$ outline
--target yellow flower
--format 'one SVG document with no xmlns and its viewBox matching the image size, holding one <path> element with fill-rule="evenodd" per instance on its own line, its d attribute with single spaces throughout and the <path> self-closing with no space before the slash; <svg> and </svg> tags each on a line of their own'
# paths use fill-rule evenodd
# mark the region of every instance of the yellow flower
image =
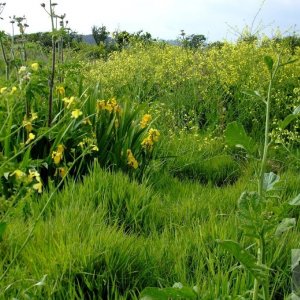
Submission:
<svg viewBox="0 0 300 300">
<path fill-rule="evenodd" d="M 151 150 L 153 145 L 153 141 L 149 136 L 143 140 L 141 144 L 143 148 L 145 148 L 147 150 Z"/>
<path fill-rule="evenodd" d="M 89 118 L 88 117 L 84 119 L 83 119 L 82 123 L 85 125 L 92 125 L 92 124 Z"/>
<path fill-rule="evenodd" d="M 65 149 L 65 146 L 63 144 L 59 144 L 57 147 L 57 152 L 63 153 Z"/>
<path fill-rule="evenodd" d="M 31 67 L 33 71 L 37 71 L 39 68 L 39 64 L 38 63 L 35 63 L 31 64 Z"/>
<path fill-rule="evenodd" d="M 13 86 L 10 93 L 11 95 L 15 93 L 17 91 L 17 87 L 15 86 Z"/>
<path fill-rule="evenodd" d="M 152 129 L 152 127 L 149 131 L 149 137 L 151 137 L 151 139 L 155 142 L 157 142 L 159 138 L 160 134 L 158 130 L 156 129 Z"/>
<path fill-rule="evenodd" d="M 56 86 L 56 91 L 59 95 L 63 96 L 65 94 L 65 90 L 63 86 L 58 86 L 57 88 Z"/>
<path fill-rule="evenodd" d="M 141 128 L 145 128 L 151 121 L 152 120 L 152 116 L 149 114 L 145 114 L 142 118 L 141 122 L 140 123 Z"/>
<path fill-rule="evenodd" d="M 67 169 L 64 167 L 60 167 L 58 168 L 57 168 L 54 175 L 57 176 L 59 176 L 63 178 L 67 173 Z"/>
<path fill-rule="evenodd" d="M 82 141 L 78 143 L 78 146 L 82 148 L 83 150 L 85 143 L 86 142 Z"/>
<path fill-rule="evenodd" d="M 2 87 L 0 90 L 0 94 L 3 94 L 7 89 L 7 87 Z"/>
<path fill-rule="evenodd" d="M 36 181 L 40 182 L 41 181 L 40 174 L 35 170 L 29 170 L 29 173 L 28 178 L 29 182 L 33 182 L 32 181 L 35 177 Z"/>
<path fill-rule="evenodd" d="M 35 139 L 35 135 L 34 134 L 30 132 L 28 136 L 28 138 L 26 142 L 24 143 L 27 144 L 31 142 L 31 141 Z"/>
<path fill-rule="evenodd" d="M 37 182 L 39 183 L 36 183 L 32 186 L 34 190 L 35 190 L 39 193 L 42 193 L 42 188 L 43 186 L 41 181 Z"/>
<path fill-rule="evenodd" d="M 73 97 L 68 98 L 66 97 L 61 100 L 66 104 L 64 105 L 68 108 L 66 109 L 70 108 L 70 106 L 74 104 L 75 100 L 75 97 L 71 96 Z"/>
<path fill-rule="evenodd" d="M 138 163 L 134 156 L 133 155 L 131 150 L 129 149 L 127 149 L 127 163 L 129 166 L 135 168 L 133 169 L 137 169 L 138 167 Z"/>
<path fill-rule="evenodd" d="M 97 111 L 99 111 L 103 109 L 104 109 L 106 104 L 105 105 L 105 100 L 98 100 L 96 105 Z"/>
<path fill-rule="evenodd" d="M 34 112 L 31 112 L 31 116 L 30 120 L 31 122 L 37 119 L 38 118 L 38 114 Z"/>
<path fill-rule="evenodd" d="M 104 108 L 106 110 L 110 112 L 112 112 L 114 108 L 111 104 L 107 102 L 107 103 Z"/>
<path fill-rule="evenodd" d="M 51 156 L 55 164 L 58 165 L 62 159 L 63 158 L 63 154 L 61 152 L 53 151 Z"/>
<path fill-rule="evenodd" d="M 33 112 L 31 112 L 31 116 L 29 120 L 28 120 L 26 115 L 25 114 L 24 119 L 22 123 L 25 128 L 27 132 L 31 132 L 33 128 L 32 126 L 32 122 L 38 118 L 38 117 L 37 113 Z"/>
<path fill-rule="evenodd" d="M 10 175 L 10 176 L 14 176 L 15 174 L 16 179 L 19 179 L 25 176 L 26 174 L 22 171 L 18 169 L 16 170 L 11 174 Z"/>
<path fill-rule="evenodd" d="M 25 128 L 27 132 L 31 132 L 33 128 L 32 125 L 32 123 L 30 121 L 26 120 L 26 117 L 23 121 L 23 125 Z"/>
<path fill-rule="evenodd" d="M 78 110 L 80 109 L 76 109 L 72 111 L 71 116 L 72 118 L 76 119 L 83 114 L 82 111 Z"/>
<path fill-rule="evenodd" d="M 63 158 L 63 153 L 65 148 L 64 145 L 60 144 L 57 147 L 57 151 L 53 151 L 51 156 L 55 164 L 58 165 L 60 163 Z"/>
<path fill-rule="evenodd" d="M 143 140 L 141 144 L 143 148 L 145 148 L 147 150 L 151 150 L 153 146 L 154 142 L 157 142 L 159 138 L 160 134 L 158 130 L 156 129 L 151 128 L 148 133 L 148 136 Z"/>
<path fill-rule="evenodd" d="M 91 145 L 92 148 L 90 149 L 93 151 L 97 151 L 95 152 L 99 151 L 99 149 L 96 145 Z"/>
</svg>

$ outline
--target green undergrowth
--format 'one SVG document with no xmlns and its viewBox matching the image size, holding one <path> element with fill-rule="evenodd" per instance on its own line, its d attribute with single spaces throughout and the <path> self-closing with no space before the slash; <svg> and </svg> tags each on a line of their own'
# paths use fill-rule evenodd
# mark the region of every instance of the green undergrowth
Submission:
<svg viewBox="0 0 300 300">
<path fill-rule="evenodd" d="M 108 173 L 97 167 L 80 183 L 67 183 L 63 190 L 54 196 L 42 219 L 37 225 L 32 238 L 1 283 L 1 299 L 83 299 L 138 299 L 139 292 L 147 286 L 172 286 L 175 281 L 191 286 L 197 286 L 202 299 L 223 299 L 240 295 L 247 296 L 247 292 L 251 287 L 252 278 L 230 255 L 217 244 L 216 239 L 235 239 L 247 244 L 247 238 L 243 237 L 237 226 L 235 215 L 237 200 L 242 191 L 249 185 L 250 168 L 232 185 L 217 187 L 184 179 L 180 180 L 169 175 L 167 171 L 156 173 L 145 184 L 139 184 L 121 173 Z M 0 268 L 4 271 L 23 242 L 35 218 L 39 213 L 50 194 L 45 193 L 33 202 L 18 206 L 7 218 L 8 226 L 1 247 L 2 256 L 0 263 Z M 300 247 L 297 229 L 279 239 L 274 240 L 267 254 L 268 263 L 272 266 L 274 295 L 279 299 L 283 299 L 289 292 L 290 264 L 289 249 Z M 285 185 L 282 199 L 288 199 L 296 194 L 295 186 L 300 186 L 299 177 L 296 173 L 289 172 L 281 176 Z M 291 210 L 289 214 L 296 214 L 300 211 Z"/>
<path fill-rule="evenodd" d="M 187 179 L 204 184 L 209 184 L 217 186 L 232 184 L 237 181 L 241 173 L 242 162 L 235 158 L 227 149 L 223 141 L 218 136 L 193 134 L 179 134 L 181 135 L 171 137 L 171 139 L 164 141 L 165 152 L 169 154 L 166 164 L 170 174 L 182 180 Z"/>
</svg>

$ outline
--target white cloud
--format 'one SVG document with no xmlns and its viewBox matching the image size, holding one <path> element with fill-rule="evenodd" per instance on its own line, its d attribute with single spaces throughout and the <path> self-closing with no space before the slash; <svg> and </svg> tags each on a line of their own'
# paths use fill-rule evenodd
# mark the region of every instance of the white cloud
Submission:
<svg viewBox="0 0 300 300">
<path fill-rule="evenodd" d="M 105 25 L 111 32 L 118 28 L 132 32 L 140 30 L 148 31 L 155 37 L 175 39 L 183 28 L 188 34 L 197 33 L 208 35 L 212 40 L 221 39 L 227 36 L 229 28 L 226 24 L 237 27 L 241 30 L 243 26 L 251 24 L 262 3 L 262 0 L 167 0 L 112 0 L 108 1 L 92 0 L 57 0 L 57 14 L 66 13 L 71 27 L 80 33 L 91 33 L 91 26 Z M 49 0 L 6 0 L 7 4 L 3 16 L 5 20 L 0 23 L 1 28 L 9 32 L 11 30 L 8 20 L 8 16 L 13 15 L 21 16 L 25 14 L 28 20 L 29 32 L 46 31 L 50 30 L 50 20 L 39 4 L 43 1 L 47 4 Z M 266 0 L 256 20 L 256 25 L 262 21 L 264 25 L 272 24 L 273 28 L 278 26 L 284 30 L 296 24 L 299 26 L 300 0 Z"/>
</svg>

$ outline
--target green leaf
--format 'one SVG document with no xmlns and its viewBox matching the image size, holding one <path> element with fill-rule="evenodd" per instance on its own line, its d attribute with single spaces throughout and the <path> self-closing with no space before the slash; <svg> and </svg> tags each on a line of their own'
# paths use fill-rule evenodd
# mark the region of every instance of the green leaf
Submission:
<svg viewBox="0 0 300 300">
<path fill-rule="evenodd" d="M 235 121 L 233 122 L 228 124 L 226 129 L 225 132 L 225 137 L 226 141 L 229 146 L 234 146 L 243 148 L 249 153 L 253 154 L 256 150 L 256 145 L 252 138 L 247 135 L 245 131 L 243 126 Z"/>
<path fill-rule="evenodd" d="M 293 114 L 294 115 L 300 115 L 300 105 L 294 109 Z"/>
<path fill-rule="evenodd" d="M 241 211 L 248 211 L 252 209 L 256 211 L 260 204 L 260 198 L 258 193 L 256 192 L 252 192 L 244 191 L 241 195 L 238 201 L 238 206 Z"/>
<path fill-rule="evenodd" d="M 288 114 L 290 115 L 286 116 L 284 120 L 280 122 L 279 123 L 279 127 L 283 129 L 284 129 L 294 120 L 298 118 L 298 115 L 294 114 Z"/>
<path fill-rule="evenodd" d="M 300 205 L 300 194 L 298 194 L 295 198 L 289 201 L 290 206 L 291 205 L 295 205 L 294 206 Z"/>
<path fill-rule="evenodd" d="M 265 173 L 264 175 L 263 188 L 265 191 L 270 191 L 274 189 L 275 184 L 279 182 L 280 178 L 281 177 L 272 172 L 269 173 Z"/>
<path fill-rule="evenodd" d="M 196 293 L 192 288 L 183 286 L 181 283 L 175 283 L 172 287 L 164 288 L 162 289 L 154 287 L 148 287 L 144 289 L 141 293 L 140 298 L 141 296 L 140 300 L 168 300 L 173 299 L 171 300 L 182 299 L 196 299 L 197 297 Z"/>
<path fill-rule="evenodd" d="M 297 59 L 293 59 L 291 60 L 286 61 L 288 62 L 282 63 L 280 65 L 281 67 L 286 65 L 294 63 L 295 62 L 299 60 Z"/>
<path fill-rule="evenodd" d="M 266 64 L 268 69 L 271 74 L 272 72 L 274 63 L 273 59 L 269 56 L 265 56 L 264 59 L 265 64 Z"/>
<path fill-rule="evenodd" d="M 3 239 L 3 235 L 6 229 L 7 225 L 5 222 L 1 222 L 0 225 L 0 241 L 4 240 Z"/>
<path fill-rule="evenodd" d="M 278 226 L 276 230 L 275 235 L 278 236 L 292 228 L 295 227 L 296 223 L 296 219 L 294 218 L 284 218 L 280 224 Z"/>
<path fill-rule="evenodd" d="M 287 116 L 286 116 L 284 120 L 279 123 L 279 126 L 283 129 L 285 129 L 293 120 L 297 119 L 300 115 L 300 106 L 299 106 L 295 108 L 292 114 L 290 114 Z"/>
<path fill-rule="evenodd" d="M 263 282 L 266 280 L 267 274 L 267 270 L 266 266 L 262 265 L 258 265 L 255 257 L 244 249 L 236 242 L 230 240 L 226 240 L 222 241 L 218 240 L 220 241 L 217 241 L 222 247 L 228 251 L 246 268 L 259 282 Z"/>
</svg>

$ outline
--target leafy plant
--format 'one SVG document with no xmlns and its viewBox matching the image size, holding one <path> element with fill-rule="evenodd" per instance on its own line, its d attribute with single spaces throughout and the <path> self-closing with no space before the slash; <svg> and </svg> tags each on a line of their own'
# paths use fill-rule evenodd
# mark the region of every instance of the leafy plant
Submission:
<svg viewBox="0 0 300 300">
<path fill-rule="evenodd" d="M 256 248 L 256 257 L 242 247 L 239 243 L 232 241 L 219 241 L 220 245 L 231 253 L 254 277 L 253 300 L 258 299 L 260 290 L 262 287 L 264 300 L 271 299 L 270 290 L 270 271 L 266 264 L 266 258 L 269 240 L 275 236 L 279 236 L 294 226 L 296 222 L 294 218 L 285 218 L 280 222 L 285 211 L 283 206 L 275 208 L 272 202 L 274 197 L 280 197 L 278 193 L 280 177 L 272 172 L 265 173 L 268 156 L 268 150 L 272 142 L 269 137 L 270 131 L 271 96 L 274 80 L 279 68 L 285 65 L 294 62 L 281 63 L 279 56 L 275 64 L 271 56 L 266 56 L 264 60 L 270 76 L 268 90 L 266 99 L 260 97 L 259 93 L 255 93 L 266 104 L 264 142 L 260 164 L 257 174 L 257 191 L 248 192 L 244 191 L 240 197 L 238 203 L 238 212 L 237 216 L 239 220 L 241 229 L 245 235 L 255 240 Z M 251 138 L 247 136 L 243 127 L 236 122 L 228 124 L 225 134 L 228 144 L 244 148 L 248 154 L 254 157 L 257 151 L 257 147 Z M 293 120 L 295 115 L 294 114 L 287 117 L 283 122 L 284 126 Z M 297 197 L 289 203 L 297 203 Z M 297 107 L 296 114 L 299 109 Z"/>
</svg>

